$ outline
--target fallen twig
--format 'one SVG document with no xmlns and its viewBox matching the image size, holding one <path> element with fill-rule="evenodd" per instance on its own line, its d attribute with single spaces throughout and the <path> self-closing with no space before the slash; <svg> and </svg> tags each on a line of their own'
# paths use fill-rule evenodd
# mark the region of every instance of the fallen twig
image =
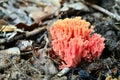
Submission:
<svg viewBox="0 0 120 80">
<path fill-rule="evenodd" d="M 70 68 L 64 68 L 64 69 L 60 71 L 57 75 L 60 77 L 64 75 L 70 71 L 72 69 Z"/>
<path fill-rule="evenodd" d="M 49 40 L 46 34 L 43 35 L 45 35 L 44 40 L 45 38 L 46 43 L 44 47 L 44 48 L 48 48 L 47 47 L 50 41 Z"/>
<path fill-rule="evenodd" d="M 118 21 L 120 21 L 120 16 L 116 15 L 105 9 L 95 4 L 90 3 L 88 2 L 82 1 L 82 2 L 91 7 L 97 10 L 102 12 L 111 17 L 117 20 Z"/>
<path fill-rule="evenodd" d="M 29 68 L 39 73 L 40 75 L 41 72 L 37 69 L 29 64 L 26 64 L 30 67 Z"/>
<path fill-rule="evenodd" d="M 15 37 L 10 39 L 10 40 L 5 39 L 1 41 L 0 40 L 0 44 L 9 43 L 14 41 L 17 40 L 24 38 L 29 38 L 27 37 L 33 36 L 37 34 L 46 29 L 46 27 L 39 27 L 41 28 L 34 29 L 34 30 L 29 32 L 27 31 L 23 34 L 16 36 Z"/>
<path fill-rule="evenodd" d="M 29 37 L 37 34 L 46 29 L 46 27 L 42 27 L 38 28 L 33 30 L 34 31 L 26 32 L 25 35 L 27 37 Z"/>
<path fill-rule="evenodd" d="M 28 51 L 26 52 L 22 52 L 21 55 L 22 55 L 32 54 L 32 51 Z"/>
</svg>

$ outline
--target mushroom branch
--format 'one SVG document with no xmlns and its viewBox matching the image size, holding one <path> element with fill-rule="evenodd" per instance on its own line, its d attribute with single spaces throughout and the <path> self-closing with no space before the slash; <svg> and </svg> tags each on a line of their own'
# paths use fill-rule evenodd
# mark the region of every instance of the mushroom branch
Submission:
<svg viewBox="0 0 120 80">
<path fill-rule="evenodd" d="M 62 64 L 60 65 L 60 69 L 62 69 L 66 67 L 73 68 L 71 67 L 76 67 L 82 60 L 91 61 L 96 60 L 94 59 L 99 59 L 100 55 L 101 57 L 102 51 L 103 51 L 105 47 L 104 40 L 105 40 L 100 34 L 94 33 L 93 32 L 94 29 L 93 26 L 90 25 L 90 23 L 82 19 L 80 18 L 82 17 L 77 17 L 73 18 L 67 18 L 63 20 L 61 19 L 57 21 L 50 27 L 50 31 L 52 38 L 52 46 L 55 53 L 55 54 L 59 56 L 61 60 L 63 60 Z"/>
</svg>

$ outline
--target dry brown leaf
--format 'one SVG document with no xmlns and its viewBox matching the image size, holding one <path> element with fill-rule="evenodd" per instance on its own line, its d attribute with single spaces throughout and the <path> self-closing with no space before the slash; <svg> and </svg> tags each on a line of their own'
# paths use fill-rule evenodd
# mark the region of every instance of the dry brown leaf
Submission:
<svg viewBox="0 0 120 80">
<path fill-rule="evenodd" d="M 18 28 L 19 28 L 25 31 L 31 31 L 35 29 L 36 28 L 38 28 L 38 24 L 36 23 L 31 24 L 33 25 L 29 25 L 22 23 L 20 23 L 16 25 L 17 27 Z"/>
<path fill-rule="evenodd" d="M 44 12 L 49 13 L 54 13 L 59 9 L 54 6 L 47 6 L 44 8 Z"/>
<path fill-rule="evenodd" d="M 39 22 L 49 17 L 53 14 L 54 15 L 55 13 L 55 15 L 59 12 L 57 12 L 59 9 L 61 5 L 60 2 L 62 0 L 48 0 L 43 2 L 37 0 L 35 0 L 41 4 L 42 3 L 42 4 L 45 3 L 46 5 L 39 7 L 34 6 L 33 8 L 32 6 L 27 8 L 30 10 L 26 10 L 31 14 L 28 16 L 32 17 L 35 22 Z"/>
<path fill-rule="evenodd" d="M 8 24 L 4 19 L 0 19 L 0 25 L 7 25 Z"/>
<path fill-rule="evenodd" d="M 43 18 L 44 17 L 48 15 L 49 14 L 42 11 L 35 11 L 31 13 L 30 16 L 31 17 L 33 18 L 35 22 L 40 22 Z"/>
<path fill-rule="evenodd" d="M 15 32 L 13 31 L 21 32 L 25 32 L 22 30 L 17 28 L 16 26 L 12 25 L 1 25 L 0 27 L 0 31 L 4 32 L 8 32 L 12 31 Z"/>
</svg>

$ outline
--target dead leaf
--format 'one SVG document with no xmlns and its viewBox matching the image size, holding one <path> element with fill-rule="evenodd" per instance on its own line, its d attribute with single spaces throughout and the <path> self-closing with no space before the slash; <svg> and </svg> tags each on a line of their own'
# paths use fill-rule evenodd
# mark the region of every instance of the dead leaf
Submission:
<svg viewBox="0 0 120 80">
<path fill-rule="evenodd" d="M 38 28 L 39 24 L 37 23 L 33 23 L 32 25 L 28 25 L 23 23 L 19 23 L 15 25 L 18 27 L 16 28 L 19 28 L 25 31 L 31 31 L 35 29 L 36 28 Z"/>
<path fill-rule="evenodd" d="M 0 54 L 9 54 L 16 55 L 20 55 L 20 51 L 18 47 L 15 47 L 7 49 L 3 50 L 0 50 Z"/>
<path fill-rule="evenodd" d="M 3 12 L 7 15 L 3 18 L 10 23 L 15 25 L 21 22 L 24 23 L 28 24 L 32 24 L 32 22 L 33 22 L 29 16 L 27 16 L 27 13 L 23 10 L 19 8 L 15 7 L 15 5 L 13 5 L 17 2 L 13 1 L 8 1 L 8 3 L 3 3 L 4 8 Z"/>
<path fill-rule="evenodd" d="M 64 3 L 62 8 L 59 10 L 61 11 L 65 12 L 63 11 L 68 11 L 69 9 L 68 3 Z"/>
<path fill-rule="evenodd" d="M 88 7 L 82 3 L 81 2 L 77 2 L 77 3 L 70 4 L 69 7 L 74 9 L 77 10 L 81 10 L 88 11 Z"/>
<path fill-rule="evenodd" d="M 64 3 L 62 9 L 61 7 L 61 11 L 67 11 L 71 8 L 75 10 L 85 11 L 89 11 L 88 7 L 84 4 L 80 2 L 76 2 L 78 3 Z"/>
<path fill-rule="evenodd" d="M 27 51 L 31 50 L 32 45 L 33 41 L 29 40 L 31 41 L 25 40 L 19 40 L 16 44 L 21 51 Z"/>
<path fill-rule="evenodd" d="M 36 10 L 38 11 L 33 11 L 35 12 L 30 13 L 30 18 L 31 16 L 34 20 L 34 22 L 41 22 L 45 16 L 46 18 L 47 14 L 48 16 L 49 14 L 42 11 Z"/>
<path fill-rule="evenodd" d="M 59 9 L 57 7 L 53 6 L 47 6 L 44 8 L 44 12 L 47 13 L 54 13 Z"/>
<path fill-rule="evenodd" d="M 24 32 L 24 31 L 18 28 L 14 25 L 9 25 L 5 20 L 1 19 L 0 22 L 0 31 L 3 32 L 5 32 L 15 31 L 20 32 Z"/>
<path fill-rule="evenodd" d="M 13 31 L 21 32 L 25 32 L 22 30 L 17 28 L 16 26 L 12 25 L 4 25 L 0 26 L 0 31 L 4 32 L 8 32 L 12 31 L 15 32 Z"/>
<path fill-rule="evenodd" d="M 0 26 L 3 25 L 8 25 L 8 24 L 4 19 L 0 19 Z"/>
<path fill-rule="evenodd" d="M 60 2 L 62 0 L 53 0 L 41 1 L 35 0 L 38 2 L 41 4 L 41 3 L 45 5 L 44 6 L 38 7 L 34 6 L 33 8 L 32 6 L 27 8 L 30 9 L 26 11 L 28 11 L 30 15 L 29 16 L 33 18 L 34 22 L 40 22 L 45 19 L 49 17 L 53 14 L 53 15 L 57 15 L 58 12 L 57 12 L 59 9 L 61 5 Z"/>
</svg>

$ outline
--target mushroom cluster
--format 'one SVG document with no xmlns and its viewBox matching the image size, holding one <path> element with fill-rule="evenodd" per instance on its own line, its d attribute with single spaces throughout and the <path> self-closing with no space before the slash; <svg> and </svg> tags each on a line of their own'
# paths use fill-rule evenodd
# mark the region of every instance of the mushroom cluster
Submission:
<svg viewBox="0 0 120 80">
<path fill-rule="evenodd" d="M 76 17 L 74 18 L 69 18 L 63 19 L 65 20 L 60 19 L 53 24 L 50 28 L 50 32 L 52 37 L 52 45 L 53 49 L 58 56 L 63 60 L 62 65 L 60 65 L 60 69 L 62 69 L 66 67 L 76 67 L 81 61 L 81 60 L 85 59 L 83 60 L 91 61 L 99 58 L 102 53 L 103 49 L 105 48 L 104 44 L 104 40 L 105 40 L 100 34 L 94 33 L 93 32 L 94 29 L 93 26 L 90 25 L 90 23 L 82 19 L 80 18 L 82 17 Z"/>
</svg>

